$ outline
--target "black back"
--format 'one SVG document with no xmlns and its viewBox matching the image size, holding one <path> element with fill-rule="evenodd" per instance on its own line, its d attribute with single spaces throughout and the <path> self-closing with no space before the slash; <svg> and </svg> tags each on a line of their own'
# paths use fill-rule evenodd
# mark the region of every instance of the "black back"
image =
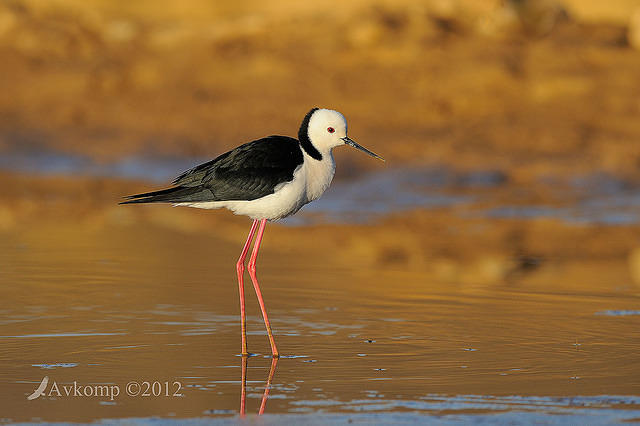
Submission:
<svg viewBox="0 0 640 426">
<path fill-rule="evenodd" d="M 300 143 L 296 139 L 284 136 L 271 136 L 249 142 L 221 155 L 215 159 L 197 166 L 179 175 L 173 182 L 175 187 L 164 190 L 130 196 L 123 204 L 134 203 L 167 202 L 171 203 L 237 200 L 254 200 L 273 193 L 277 185 L 291 181 L 295 170 L 304 162 Z"/>
</svg>

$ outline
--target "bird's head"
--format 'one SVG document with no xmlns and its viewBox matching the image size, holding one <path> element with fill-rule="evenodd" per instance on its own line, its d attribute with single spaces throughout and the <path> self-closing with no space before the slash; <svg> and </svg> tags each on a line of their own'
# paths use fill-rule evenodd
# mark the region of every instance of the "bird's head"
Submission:
<svg viewBox="0 0 640 426">
<path fill-rule="evenodd" d="M 347 136 L 347 123 L 345 118 L 340 112 L 332 110 L 313 108 L 305 117 L 302 123 L 299 133 L 299 139 L 304 146 L 305 141 L 311 143 L 315 149 L 321 153 L 329 152 L 333 148 L 342 145 L 349 145 L 370 155 L 383 161 L 383 158 L 365 148 L 358 144 Z"/>
</svg>

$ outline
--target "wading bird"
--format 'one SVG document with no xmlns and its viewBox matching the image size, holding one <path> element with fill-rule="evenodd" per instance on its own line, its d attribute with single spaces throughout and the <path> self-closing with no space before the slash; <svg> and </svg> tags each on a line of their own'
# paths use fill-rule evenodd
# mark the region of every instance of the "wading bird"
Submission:
<svg viewBox="0 0 640 426">
<path fill-rule="evenodd" d="M 335 164 L 331 149 L 341 145 L 349 145 L 383 161 L 381 157 L 358 144 L 347 136 L 347 122 L 342 114 L 334 110 L 314 108 L 304 116 L 298 134 L 298 139 L 284 136 L 270 136 L 246 143 L 209 161 L 184 172 L 175 179 L 171 188 L 129 196 L 122 204 L 166 202 L 178 206 L 185 206 L 208 209 L 226 208 L 237 214 L 249 216 L 253 221 L 248 237 L 236 265 L 239 287 L 241 317 L 242 355 L 249 355 L 247 348 L 244 287 L 243 282 L 245 259 L 256 231 L 254 246 L 248 265 L 248 269 L 259 303 L 269 338 L 273 357 L 279 357 L 257 278 L 256 261 L 267 220 L 277 220 L 294 214 L 304 205 L 319 198 L 330 185 L 335 171 Z"/>
</svg>

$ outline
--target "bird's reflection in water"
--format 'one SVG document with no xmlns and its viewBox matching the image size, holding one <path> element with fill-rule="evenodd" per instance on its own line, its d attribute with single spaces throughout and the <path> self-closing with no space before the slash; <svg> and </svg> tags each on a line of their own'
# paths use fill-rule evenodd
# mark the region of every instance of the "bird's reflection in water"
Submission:
<svg viewBox="0 0 640 426">
<path fill-rule="evenodd" d="M 278 361 L 278 357 L 274 357 L 272 360 L 269 373 L 267 379 L 258 414 L 261 415 L 264 413 L 267 401 Z M 247 370 L 248 360 L 249 356 L 242 356 L 242 367 L 241 390 L 240 416 L 245 416 L 246 412 L 246 392 Z"/>
</svg>

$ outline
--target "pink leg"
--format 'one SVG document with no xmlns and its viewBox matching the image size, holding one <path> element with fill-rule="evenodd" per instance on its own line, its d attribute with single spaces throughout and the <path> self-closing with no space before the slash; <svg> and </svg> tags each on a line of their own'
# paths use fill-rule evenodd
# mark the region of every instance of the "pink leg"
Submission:
<svg viewBox="0 0 640 426">
<path fill-rule="evenodd" d="M 262 415 L 264 412 L 266 407 L 266 403 L 268 398 L 276 368 L 278 359 L 278 357 L 273 357 L 267 381 L 259 410 L 258 415 Z"/>
<path fill-rule="evenodd" d="M 242 356 L 242 360 L 241 393 L 240 416 L 244 417 L 246 413 L 245 409 L 246 403 L 246 384 L 247 366 L 247 362 L 248 356 Z"/>
<path fill-rule="evenodd" d="M 264 303 L 259 286 L 256 273 L 256 261 L 266 224 L 266 219 L 261 219 L 260 226 L 256 238 L 252 254 L 248 264 L 248 270 L 254 286 L 268 334 L 273 356 L 275 358 L 280 357 L 276 347 L 271 328 L 267 315 Z"/>
<path fill-rule="evenodd" d="M 246 356 L 249 354 L 247 349 L 246 326 L 245 301 L 244 292 L 243 275 L 244 277 L 244 262 L 257 227 L 259 220 L 254 220 L 246 242 L 236 265 L 239 287 L 241 318 L 242 349 L 242 355 Z"/>
</svg>

